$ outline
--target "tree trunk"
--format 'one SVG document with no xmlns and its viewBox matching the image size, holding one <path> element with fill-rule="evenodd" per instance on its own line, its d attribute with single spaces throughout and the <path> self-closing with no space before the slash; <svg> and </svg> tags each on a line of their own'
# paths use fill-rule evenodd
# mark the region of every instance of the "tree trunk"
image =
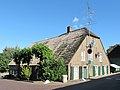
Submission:
<svg viewBox="0 0 120 90">
<path fill-rule="evenodd" d="M 20 75 L 21 71 L 20 67 L 20 63 L 18 63 L 17 66 L 17 70 L 18 74 L 17 72 L 17 76 L 20 80 Z"/>
</svg>

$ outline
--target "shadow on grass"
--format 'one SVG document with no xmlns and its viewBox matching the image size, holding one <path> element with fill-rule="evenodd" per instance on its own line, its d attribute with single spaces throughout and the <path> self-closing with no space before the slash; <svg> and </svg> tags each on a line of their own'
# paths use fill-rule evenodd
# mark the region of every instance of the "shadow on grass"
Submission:
<svg viewBox="0 0 120 90">
<path fill-rule="evenodd" d="M 101 78 L 97 79 L 91 79 L 90 81 L 82 83 L 80 83 L 72 85 L 59 88 L 53 89 L 54 90 L 120 90 L 120 81 L 117 81 L 114 79 L 111 78 L 118 78 L 119 77 L 120 79 L 120 74 L 115 74 L 117 75 L 113 75 Z"/>
</svg>

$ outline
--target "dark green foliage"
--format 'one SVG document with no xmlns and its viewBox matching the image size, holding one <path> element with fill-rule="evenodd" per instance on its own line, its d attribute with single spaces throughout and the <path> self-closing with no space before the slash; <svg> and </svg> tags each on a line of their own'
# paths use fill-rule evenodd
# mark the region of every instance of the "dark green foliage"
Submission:
<svg viewBox="0 0 120 90">
<path fill-rule="evenodd" d="M 58 67 L 57 65 L 58 70 L 57 68 L 59 78 L 57 79 L 62 80 L 62 75 L 67 75 L 67 70 L 64 59 L 62 58 L 58 60 Z"/>
<path fill-rule="evenodd" d="M 25 64 L 23 63 L 27 63 L 27 66 L 29 66 L 30 61 L 32 58 L 33 53 L 32 55 L 32 49 L 30 48 L 23 48 L 25 49 L 17 50 L 14 54 L 14 60 L 18 67 L 17 70 L 18 71 L 17 75 L 19 79 L 21 75 L 21 69 L 23 69 L 27 71 L 27 69 L 21 68 L 20 65 L 21 63 Z M 27 77 L 29 76 L 25 75 L 27 79 L 29 78 Z M 24 73 L 25 73 L 25 72 L 24 71 Z"/>
<path fill-rule="evenodd" d="M 46 46 L 45 46 L 42 44 L 37 44 L 33 46 L 32 49 L 33 55 L 34 53 L 36 57 L 39 58 L 40 58 L 40 60 L 50 59 L 53 58 L 53 54 L 52 50 L 51 50 Z"/>
<path fill-rule="evenodd" d="M 33 55 L 34 53 L 37 58 L 40 58 L 40 62 L 37 68 L 37 69 L 39 73 L 39 79 L 42 80 L 51 80 L 55 81 L 58 80 L 62 80 L 62 75 L 66 74 L 66 66 L 63 59 L 58 60 L 58 61 L 54 59 L 53 54 L 53 53 L 48 47 L 43 45 L 44 44 L 37 44 L 32 47 Z"/>
<path fill-rule="evenodd" d="M 5 59 L 9 62 L 12 61 L 14 54 L 19 48 L 17 45 L 15 48 L 11 48 L 7 47 L 3 50 L 3 54 L 4 58 Z"/>
<path fill-rule="evenodd" d="M 61 81 L 62 79 L 62 75 L 66 75 L 67 74 L 66 67 L 66 66 L 63 59 L 61 59 L 57 61 L 54 59 L 50 59 L 52 60 L 44 60 L 40 62 L 38 67 L 39 75 L 39 79 L 42 80 L 46 80 L 57 81 Z"/>
<path fill-rule="evenodd" d="M 4 60 L 3 55 L 4 54 L 0 53 L 0 72 L 2 72 L 3 73 L 4 71 L 5 73 L 8 67 L 6 64 L 7 64 L 7 61 Z"/>
<path fill-rule="evenodd" d="M 22 60 L 22 57 L 21 50 L 17 50 L 14 54 L 14 58 L 13 56 L 14 60 L 15 64 L 16 62 L 17 68 L 17 77 L 20 78 L 21 73 L 21 69 L 20 65 Z"/>
<path fill-rule="evenodd" d="M 14 55 L 14 60 L 18 66 L 18 78 L 20 78 L 20 74 L 22 73 L 22 78 L 29 80 L 30 78 L 31 73 L 32 75 L 32 70 L 29 66 L 30 60 L 31 60 L 33 55 L 35 55 L 37 59 L 38 58 L 40 59 L 40 63 L 38 64 L 37 69 L 36 69 L 39 75 L 40 76 L 38 76 L 40 80 L 54 80 L 52 81 L 60 80 L 58 81 L 62 80 L 62 75 L 66 75 L 67 74 L 66 67 L 66 66 L 63 59 L 55 60 L 53 56 L 53 52 L 46 46 L 45 46 L 42 44 L 37 44 L 35 45 L 31 48 L 26 48 L 19 50 L 16 51 Z M 22 69 L 21 71 L 20 69 L 20 65 L 22 61 L 23 65 L 25 63 L 27 63 L 27 66 L 22 66 L 21 70 Z"/>
<path fill-rule="evenodd" d="M 13 59 L 13 58 L 15 51 L 19 48 L 17 46 L 14 48 L 10 48 L 6 47 L 3 51 L 4 52 L 0 54 L 0 72 L 6 72 L 8 69 L 8 65 Z"/>
<path fill-rule="evenodd" d="M 22 63 L 27 63 L 28 67 L 29 66 L 30 60 L 31 60 L 33 55 L 32 50 L 31 48 L 25 48 L 21 50 L 22 59 Z"/>
<path fill-rule="evenodd" d="M 13 57 L 14 61 L 16 64 L 20 64 L 22 59 L 22 56 L 20 51 L 22 50 L 19 49 L 17 50 L 15 51 L 17 52 L 15 52 Z"/>
</svg>

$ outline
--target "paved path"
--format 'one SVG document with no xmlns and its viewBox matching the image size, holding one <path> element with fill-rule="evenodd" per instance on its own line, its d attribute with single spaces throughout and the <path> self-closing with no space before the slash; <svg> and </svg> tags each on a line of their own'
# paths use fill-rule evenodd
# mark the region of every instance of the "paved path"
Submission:
<svg viewBox="0 0 120 90">
<path fill-rule="evenodd" d="M 46 85 L 41 82 L 33 83 L 20 81 L 6 80 L 0 79 L 0 90 L 53 90 L 51 89 L 58 90 L 120 90 L 120 74 L 116 74 L 118 75 L 115 75 L 107 77 L 100 79 L 96 79 L 89 81 L 85 83 L 81 83 L 80 81 L 74 82 L 69 82 L 64 84 L 62 83 L 51 83 Z"/>
<path fill-rule="evenodd" d="M 40 84 L 36 84 L 28 82 L 17 81 L 9 80 L 2 80 L 1 78 L 0 83 L 0 90 L 51 90 L 58 87 L 60 85 L 50 85 Z"/>
</svg>

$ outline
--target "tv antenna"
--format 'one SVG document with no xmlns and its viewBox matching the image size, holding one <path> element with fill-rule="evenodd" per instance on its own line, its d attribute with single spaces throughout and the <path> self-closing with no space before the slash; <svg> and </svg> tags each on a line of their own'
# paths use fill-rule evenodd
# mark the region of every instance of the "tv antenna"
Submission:
<svg viewBox="0 0 120 90">
<path fill-rule="evenodd" d="M 87 0 L 87 4 L 88 14 L 88 18 L 87 16 L 88 22 L 87 24 L 88 32 L 89 43 L 88 48 L 89 46 L 88 53 L 91 54 L 92 53 L 92 49 L 91 49 L 93 46 L 93 42 L 90 43 L 90 27 L 92 19 L 91 21 L 91 19 L 94 14 L 95 13 L 91 12 L 90 7 L 88 2 Z"/>
<path fill-rule="evenodd" d="M 91 21 L 93 14 L 94 16 L 94 12 L 91 12 L 90 8 L 91 9 L 89 4 L 87 0 L 87 4 L 88 14 L 87 18 L 88 20 L 87 26 L 89 30 L 90 28 L 90 27 L 92 20 Z M 90 29 L 89 31 L 89 36 L 90 34 Z"/>
</svg>

